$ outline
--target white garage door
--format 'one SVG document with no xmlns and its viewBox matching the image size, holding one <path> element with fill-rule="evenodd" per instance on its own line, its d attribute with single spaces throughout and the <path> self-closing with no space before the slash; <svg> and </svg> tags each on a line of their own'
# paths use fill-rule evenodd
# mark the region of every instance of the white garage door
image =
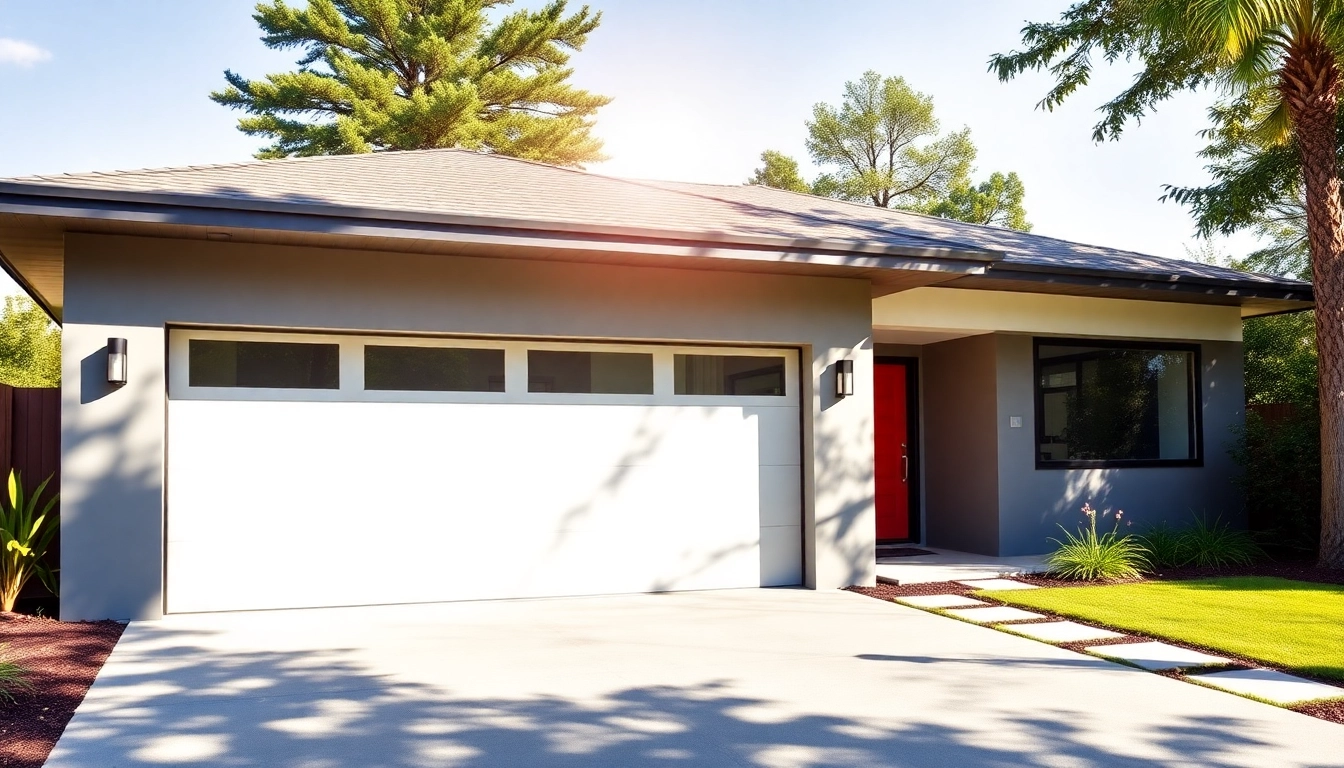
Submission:
<svg viewBox="0 0 1344 768">
<path fill-rule="evenodd" d="M 802 581 L 799 387 L 797 352 L 786 350 L 186 331 L 170 333 L 167 510 L 167 611 L 185 612 L 788 585 Z"/>
</svg>

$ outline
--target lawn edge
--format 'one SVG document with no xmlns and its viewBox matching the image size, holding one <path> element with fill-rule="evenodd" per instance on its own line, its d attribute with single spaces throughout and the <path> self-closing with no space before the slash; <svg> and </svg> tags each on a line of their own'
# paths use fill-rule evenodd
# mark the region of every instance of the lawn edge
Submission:
<svg viewBox="0 0 1344 768">
<path fill-rule="evenodd" d="M 992 603 L 1032 610 L 1057 619 L 1084 623 L 1088 625 L 1133 636 L 1139 638 L 1159 641 L 1190 650 L 1219 655 L 1237 663 L 1276 671 L 1344 689 L 1344 678 L 1332 678 L 1298 670 L 1294 668 L 1218 648 L 1124 627 L 1087 618 L 1021 604 L 989 594 L 993 592 L 1012 595 L 1020 590 L 980 591 L 969 593 L 978 599 L 984 599 Z"/>
<path fill-rule="evenodd" d="M 950 609 L 926 608 L 899 602 L 896 597 L 882 598 L 869 596 L 896 606 L 933 614 L 974 626 L 996 631 L 1138 671 L 1178 680 L 1222 693 L 1240 697 L 1316 719 L 1343 725 L 1343 720 L 1302 711 L 1296 708 L 1344 700 L 1344 696 L 1310 700 L 1284 704 L 1214 686 L 1197 680 L 1197 675 L 1187 675 L 1183 669 L 1161 670 L 1149 670 L 1122 659 L 1104 656 L 1082 646 L 1090 641 L 1062 643 L 1051 642 L 1012 631 L 1013 623 L 979 623 L 945 612 Z M 1263 668 L 1343 688 L 1339 680 L 1301 673 L 1290 669 L 1209 647 L 1121 628 L 1116 626 L 1024 605 L 1016 604 L 990 596 L 991 592 L 1013 594 L 1022 590 L 974 590 L 965 594 L 999 605 L 1035 610 L 1050 619 L 1071 621 L 1125 634 L 1131 642 L 1160 641 L 1190 650 L 1220 654 L 1229 659 L 1229 664 L 1192 667 L 1201 671 L 1228 671 L 1240 668 Z M 1107 643 L 1103 641 L 1096 645 L 1123 644 L 1120 640 Z M 1018 622 L 1022 624 L 1040 623 L 1040 620 Z"/>
</svg>

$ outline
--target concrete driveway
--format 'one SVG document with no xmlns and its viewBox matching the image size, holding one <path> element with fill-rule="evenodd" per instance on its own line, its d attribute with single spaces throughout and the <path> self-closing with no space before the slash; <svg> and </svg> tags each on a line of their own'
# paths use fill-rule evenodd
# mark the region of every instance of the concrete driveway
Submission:
<svg viewBox="0 0 1344 768">
<path fill-rule="evenodd" d="M 131 625 L 47 763 L 53 768 L 185 765 L 368 768 L 383 766 L 920 766 L 1255 766 L 1340 766 L 1344 727 L 1208 689 L 1115 665 L 998 632 L 849 593 L 782 589 L 187 616 Z"/>
</svg>

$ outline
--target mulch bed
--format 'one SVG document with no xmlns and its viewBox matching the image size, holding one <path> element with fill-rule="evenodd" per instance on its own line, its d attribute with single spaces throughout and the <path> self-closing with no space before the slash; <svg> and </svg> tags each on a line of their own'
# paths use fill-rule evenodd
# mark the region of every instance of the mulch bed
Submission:
<svg viewBox="0 0 1344 768">
<path fill-rule="evenodd" d="M 118 622 L 65 622 L 16 614 L 0 614 L 0 654 L 25 668 L 32 690 L 14 691 L 15 703 L 0 702 L 0 766 L 7 768 L 40 768 L 126 627 Z"/>
<path fill-rule="evenodd" d="M 1338 723 L 1344 724 L 1344 700 L 1337 699 L 1326 701 L 1301 704 L 1288 707 L 1294 711 Z"/>
<path fill-rule="evenodd" d="M 1040 587 L 1070 587 L 1139 582 L 1153 580 L 1183 580 L 1216 577 L 1249 576 L 1269 576 L 1314 583 L 1344 585 L 1344 570 L 1319 568 L 1310 563 L 1263 563 L 1255 565 L 1214 568 L 1168 569 L 1141 579 L 1082 582 L 1052 578 L 1042 574 L 1028 574 L 1006 577 Z M 885 601 L 898 597 L 949 594 L 966 594 L 978 590 L 955 582 L 934 582 L 901 586 L 886 584 L 869 587 L 850 586 L 847 590 Z M 1234 663 L 1221 669 L 1249 668 L 1258 667 L 1272 669 L 1338 686 L 1340 681 L 1277 668 L 1266 663 L 1220 650 L 1160 637 L 1162 642 L 1175 646 L 1220 656 Z M 1126 637 L 1104 640 L 1054 644 L 1061 648 L 1080 653 L 1091 647 L 1159 639 L 1093 621 L 1083 623 L 1123 633 Z M 1317 718 L 1344 724 L 1344 699 L 1289 706 L 1291 710 Z M 1024 624 L 1075 619 L 1032 608 L 1036 612 L 1044 614 L 1046 618 L 1009 624 Z M 1186 675 L 1178 670 L 1157 673 L 1182 680 Z M 990 598 L 980 598 L 992 603 L 1000 603 Z"/>
<path fill-rule="evenodd" d="M 890 600 L 897 597 L 952 594 L 965 594 L 976 590 L 956 582 L 931 582 L 899 586 L 890 584 L 880 583 L 873 587 L 850 586 L 844 589 L 882 600 Z"/>
</svg>

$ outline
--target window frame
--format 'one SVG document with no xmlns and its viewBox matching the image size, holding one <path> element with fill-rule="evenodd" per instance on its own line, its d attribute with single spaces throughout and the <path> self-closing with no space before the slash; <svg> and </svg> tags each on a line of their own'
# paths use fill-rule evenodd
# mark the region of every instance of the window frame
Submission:
<svg viewBox="0 0 1344 768">
<path fill-rule="evenodd" d="M 265 391 L 278 390 L 300 392 L 331 392 L 340 391 L 342 385 L 341 366 L 341 350 L 339 342 L 300 340 L 189 338 L 186 345 L 187 367 L 187 386 L 193 390 L 252 390 Z M 219 344 L 235 344 L 235 357 L 238 349 L 244 345 L 328 348 L 335 352 L 335 372 L 334 386 L 298 386 L 267 384 L 258 385 L 234 383 L 230 384 L 194 384 L 191 379 L 194 368 L 191 363 L 193 351 L 198 343 L 202 345 Z"/>
<path fill-rule="evenodd" d="M 506 387 L 507 365 L 507 351 L 501 347 L 429 345 L 425 344 L 383 343 L 376 341 L 365 341 L 362 345 L 360 363 L 362 378 L 361 384 L 363 391 L 379 393 L 406 393 L 410 392 L 462 394 L 503 393 Z M 459 389 L 384 387 L 369 386 L 369 350 L 392 350 L 392 349 L 421 351 L 426 350 L 498 353 L 500 363 L 498 381 L 499 389 Z M 493 375 L 486 378 L 492 385 L 495 379 Z"/>
<path fill-rule="evenodd" d="M 784 398 L 790 395 L 788 368 L 787 359 L 783 356 L 777 356 L 754 354 L 727 353 L 703 351 L 674 351 L 672 355 L 673 387 L 673 396 L 678 397 L 705 398 Z M 777 361 L 781 382 L 780 391 L 772 394 L 702 393 L 676 392 L 676 362 L 678 357 L 710 357 L 748 359 L 748 358 Z M 725 374 L 724 383 L 762 374 L 767 371 L 773 373 L 776 364 L 772 363 L 762 367 L 733 374 Z"/>
<path fill-rule="evenodd" d="M 598 340 L 573 337 L 509 336 L 350 329 L 320 330 L 258 326 L 229 326 L 171 323 L 165 325 L 166 388 L 170 401 L 245 401 L 494 404 L 674 406 L 693 404 L 699 406 L 728 406 L 736 408 L 801 407 L 806 384 L 802 367 L 803 349 L 786 344 L 764 343 L 754 346 L 710 341 L 694 343 L 636 339 Z M 335 342 L 341 345 L 340 390 L 222 388 L 189 386 L 189 342 L 193 339 Z M 505 350 L 505 392 L 464 392 L 365 390 L 363 349 L 366 344 L 393 346 L 438 346 Z M 527 351 L 531 349 L 573 351 L 653 353 L 654 357 L 654 393 L 650 395 L 625 395 L 527 392 Z M 673 353 L 682 352 L 784 358 L 786 389 L 785 396 L 674 395 Z"/>
<path fill-rule="evenodd" d="M 531 346 L 525 350 L 524 357 L 526 368 L 526 395 L 568 395 L 622 397 L 654 397 L 656 390 L 656 359 L 652 351 L 573 349 L 548 349 Z M 593 355 L 616 355 L 648 357 L 649 388 L 647 392 L 610 392 L 594 391 L 591 386 L 587 391 L 551 390 L 533 389 L 534 381 L 541 380 L 543 376 L 533 376 L 533 354 L 542 355 L 564 355 L 568 354 Z"/>
<path fill-rule="evenodd" d="M 1032 372 L 1033 406 L 1034 410 L 1032 451 L 1036 470 L 1182 467 L 1202 467 L 1204 463 L 1204 442 L 1202 418 L 1202 344 L 1158 340 L 1146 341 L 1064 337 L 1033 337 L 1032 354 L 1033 361 Z M 1164 352 L 1186 352 L 1192 355 L 1189 377 L 1188 431 L 1192 457 L 1177 459 L 1084 459 L 1049 460 L 1042 458 L 1041 446 L 1044 438 L 1044 388 L 1042 384 L 1043 365 L 1039 349 L 1043 346 L 1068 346 L 1072 345 L 1117 350 Z"/>
</svg>

